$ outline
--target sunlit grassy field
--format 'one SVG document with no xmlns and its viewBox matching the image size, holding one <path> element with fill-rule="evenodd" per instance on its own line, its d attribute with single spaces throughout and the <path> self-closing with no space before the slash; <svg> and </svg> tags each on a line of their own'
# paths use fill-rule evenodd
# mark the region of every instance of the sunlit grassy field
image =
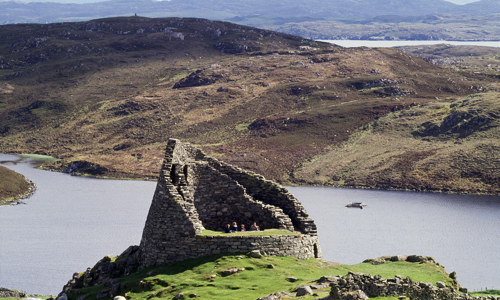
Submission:
<svg viewBox="0 0 500 300">
<path fill-rule="evenodd" d="M 442 267 L 432 263 L 389 262 L 378 265 L 367 263 L 352 265 L 346 265 L 334 264 L 315 259 L 301 260 L 290 257 L 275 257 L 265 256 L 261 258 L 250 258 L 238 255 L 230 256 L 214 256 L 180 262 L 159 267 L 149 268 L 122 278 L 118 281 L 124 286 L 122 294 L 131 299 L 171 298 L 182 293 L 188 298 L 213 299 L 256 299 L 280 291 L 293 292 L 295 288 L 319 279 L 323 276 L 338 275 L 345 275 L 349 272 L 355 272 L 380 275 L 384 278 L 392 278 L 396 275 L 409 276 L 415 281 L 433 282 L 441 281 L 451 284 L 451 280 Z M 70 296 L 75 299 L 87 293 L 91 297 L 104 288 L 99 286 L 81 290 L 79 294 Z M 223 271 L 234 268 L 239 269 L 237 273 L 227 276 L 222 275 Z M 328 296 L 329 289 L 315 291 L 320 297 Z M 296 282 L 287 281 L 286 277 L 293 277 L 298 278 Z"/>
</svg>

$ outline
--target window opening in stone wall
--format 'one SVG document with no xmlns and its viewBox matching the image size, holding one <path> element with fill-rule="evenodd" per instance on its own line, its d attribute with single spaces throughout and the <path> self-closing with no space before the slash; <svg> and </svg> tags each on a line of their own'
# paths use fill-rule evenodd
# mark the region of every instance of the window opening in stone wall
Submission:
<svg viewBox="0 0 500 300">
<path fill-rule="evenodd" d="M 189 169 L 188 165 L 185 165 L 183 169 L 184 176 L 185 178 L 186 184 L 189 184 L 188 179 L 188 169 Z"/>
<path fill-rule="evenodd" d="M 176 166 L 174 165 L 172 165 L 171 168 L 170 173 L 170 177 L 173 183 L 173 184 L 177 184 L 177 181 L 175 173 Z"/>
</svg>

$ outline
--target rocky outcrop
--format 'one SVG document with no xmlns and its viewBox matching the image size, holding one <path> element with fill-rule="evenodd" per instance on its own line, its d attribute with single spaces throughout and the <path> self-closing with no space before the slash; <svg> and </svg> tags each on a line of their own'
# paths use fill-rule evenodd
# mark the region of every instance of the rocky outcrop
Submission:
<svg viewBox="0 0 500 300">
<path fill-rule="evenodd" d="M 105 174 L 108 170 L 108 169 L 98 164 L 89 162 L 87 161 L 72 161 L 65 169 L 64 167 L 63 173 L 68 173 L 74 175 L 78 175 L 87 174 L 96 176 Z"/>
<path fill-rule="evenodd" d="M 440 123 L 428 121 L 421 124 L 419 128 L 411 133 L 415 136 L 425 137 L 432 136 L 436 137 L 440 135 L 456 135 L 460 138 L 465 138 L 477 131 L 481 131 L 489 129 L 494 120 L 498 120 L 499 116 L 495 113 L 492 112 L 488 113 L 484 112 L 481 108 L 476 108 L 467 100 L 452 104 L 450 113 L 445 116 Z"/>
<path fill-rule="evenodd" d="M 205 75 L 202 70 L 198 70 L 194 72 L 193 72 L 186 77 L 182 79 L 178 82 L 174 84 L 173 88 L 175 89 L 180 88 L 191 87 L 209 85 L 214 84 L 220 77 L 221 79 L 221 75 Z"/>
<path fill-rule="evenodd" d="M 0 298 L 22 298 L 27 296 L 28 295 L 24 292 L 17 291 L 4 288 L 0 287 Z"/>
<path fill-rule="evenodd" d="M 434 300 L 448 299 L 452 300 L 473 299 L 477 300 L 486 299 L 498 300 L 500 297 L 491 296 L 487 297 L 475 297 L 458 290 L 456 286 L 447 285 L 443 282 L 437 282 L 435 286 L 431 283 L 415 282 L 409 277 L 403 279 L 400 275 L 390 279 L 384 279 L 379 275 L 362 274 L 349 272 L 346 276 L 334 276 L 322 277 L 317 284 L 324 284 L 329 283 L 331 287 L 330 295 L 322 299 L 327 300 L 366 299 L 366 297 L 405 297 L 411 299 L 436 299 Z"/>
<path fill-rule="evenodd" d="M 122 288 L 122 284 L 118 283 L 117 278 L 131 274 L 139 269 L 139 246 L 131 246 L 127 249 L 115 259 L 109 256 L 106 256 L 99 261 L 93 268 L 88 268 L 84 273 L 74 273 L 73 276 L 63 288 L 63 290 L 59 295 L 58 300 L 64 295 L 71 296 L 71 295 L 79 292 L 79 289 L 97 285 L 101 285 L 105 288 L 98 294 L 102 297 L 112 297 L 118 294 Z"/>
<path fill-rule="evenodd" d="M 230 42 L 226 41 L 222 41 L 215 44 L 215 48 L 219 50 L 224 53 L 233 54 L 235 54 L 259 50 L 259 48 L 257 47 L 251 47 L 245 44 L 241 43 Z"/>
</svg>

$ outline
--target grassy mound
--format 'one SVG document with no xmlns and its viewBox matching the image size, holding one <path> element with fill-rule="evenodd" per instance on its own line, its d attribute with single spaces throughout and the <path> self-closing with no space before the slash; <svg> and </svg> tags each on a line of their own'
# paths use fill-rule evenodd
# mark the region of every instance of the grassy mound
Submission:
<svg viewBox="0 0 500 300">
<path fill-rule="evenodd" d="M 404 277 L 409 276 L 416 281 L 433 282 L 442 281 L 450 285 L 452 281 L 442 266 L 431 262 L 422 263 L 396 262 L 386 262 L 382 264 L 363 263 L 354 265 L 347 265 L 335 264 L 315 259 L 301 260 L 291 257 L 277 257 L 265 256 L 261 258 L 253 258 L 237 255 L 228 256 L 212 256 L 180 262 L 157 267 L 148 268 L 118 279 L 121 289 L 118 293 L 130 299 L 152 299 L 156 298 L 171 299 L 177 295 L 183 294 L 185 298 L 218 299 L 254 299 L 281 291 L 286 291 L 291 293 L 298 287 L 316 280 L 323 276 L 340 275 L 345 275 L 349 272 L 354 272 L 380 275 L 384 278 L 393 278 L 396 274 Z M 104 291 L 109 291 L 110 287 L 102 285 L 88 288 L 82 288 L 75 294 L 70 294 L 70 299 L 77 299 L 86 294 L 88 299 L 92 299 Z M 321 297 L 327 296 L 329 289 L 314 291 Z M 287 277 L 295 277 L 298 281 L 290 282 Z M 237 269 L 238 271 L 228 274 L 224 271 Z"/>
<path fill-rule="evenodd" d="M 30 194 L 33 188 L 33 185 L 26 177 L 7 168 L 0 165 L 0 205 L 8 203 L 17 199 L 25 197 Z"/>
</svg>

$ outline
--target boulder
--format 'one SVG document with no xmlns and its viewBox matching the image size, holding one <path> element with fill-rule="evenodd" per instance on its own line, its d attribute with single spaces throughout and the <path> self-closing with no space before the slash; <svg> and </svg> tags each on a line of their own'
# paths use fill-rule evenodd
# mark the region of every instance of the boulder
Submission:
<svg viewBox="0 0 500 300">
<path fill-rule="evenodd" d="M 221 275 L 225 277 L 228 276 L 229 276 L 238 272 L 239 270 L 236 268 L 231 269 L 225 270 L 221 272 Z"/>
<path fill-rule="evenodd" d="M 302 287 L 297 288 L 296 296 L 298 297 L 302 296 L 311 295 L 313 294 L 313 292 L 310 286 L 306 285 L 304 286 L 300 286 Z"/>
<path fill-rule="evenodd" d="M 290 293 L 282 291 L 283 292 L 278 292 L 270 295 L 258 298 L 257 300 L 279 300 L 283 299 L 283 296 L 288 297 L 294 297 Z"/>
<path fill-rule="evenodd" d="M 249 255 L 247 256 L 254 258 L 261 258 L 262 256 L 261 252 L 259 251 L 261 250 L 253 250 L 247 254 Z"/>
<path fill-rule="evenodd" d="M 370 298 L 361 290 L 358 290 L 353 292 L 348 293 L 344 293 L 343 298 L 341 299 L 350 300 L 366 300 Z"/>
<path fill-rule="evenodd" d="M 184 299 L 185 297 L 184 293 L 180 293 L 178 294 L 173 298 L 176 299 Z"/>
<path fill-rule="evenodd" d="M 449 276 L 451 279 L 457 279 L 456 274 L 456 272 L 454 271 L 450 273 Z"/>
</svg>

